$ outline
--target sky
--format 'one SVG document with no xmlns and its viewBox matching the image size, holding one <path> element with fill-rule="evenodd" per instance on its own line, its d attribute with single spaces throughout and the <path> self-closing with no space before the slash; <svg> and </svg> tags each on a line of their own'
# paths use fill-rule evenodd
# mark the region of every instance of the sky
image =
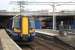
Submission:
<svg viewBox="0 0 75 50">
<path fill-rule="evenodd" d="M 21 1 L 19 0 L 1 0 L 0 3 L 0 10 L 4 10 L 5 9 L 11 11 L 17 11 L 18 10 L 18 6 L 13 3 L 11 5 L 11 1 Z M 41 10 L 47 10 L 52 11 L 52 6 L 48 5 L 27 5 L 23 6 L 26 7 L 23 9 L 28 10 L 34 11 Z M 56 6 L 55 8 L 55 12 L 56 11 L 69 10 L 75 10 L 75 5 L 59 5 L 61 6 Z M 66 1 L 62 0 L 23 0 L 23 1 L 36 2 L 75 2 L 75 0 L 64 0 Z"/>
</svg>

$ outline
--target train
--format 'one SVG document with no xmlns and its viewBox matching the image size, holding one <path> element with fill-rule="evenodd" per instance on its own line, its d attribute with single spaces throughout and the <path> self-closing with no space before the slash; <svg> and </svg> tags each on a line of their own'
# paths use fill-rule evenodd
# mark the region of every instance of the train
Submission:
<svg viewBox="0 0 75 50">
<path fill-rule="evenodd" d="M 16 41 L 24 41 L 29 42 L 34 40 L 35 34 L 35 26 L 34 17 L 30 16 L 26 16 L 18 15 L 16 16 L 15 16 L 9 19 L 8 22 L 7 27 L 7 31 L 8 29 L 10 33 L 11 31 L 10 36 Z"/>
<path fill-rule="evenodd" d="M 8 20 L 7 27 L 7 31 L 11 33 L 8 33 L 13 40 L 18 41 L 24 41 L 29 42 L 33 41 L 36 36 L 37 30 L 35 29 L 48 29 L 48 24 L 43 24 L 45 22 L 46 23 L 48 22 L 44 20 L 47 20 L 49 20 L 45 18 L 45 17 L 37 16 L 31 16 L 33 15 L 29 16 L 21 15 L 17 15 L 12 17 Z M 44 17 L 45 19 L 41 21 L 40 20 L 42 17 L 43 19 Z M 42 26 L 44 25 L 45 27 Z M 35 32 L 35 30 L 36 30 L 36 31 Z M 44 33 L 43 32 L 43 34 L 44 34 Z M 40 18 L 40 17 L 41 17 L 41 18 Z"/>
</svg>

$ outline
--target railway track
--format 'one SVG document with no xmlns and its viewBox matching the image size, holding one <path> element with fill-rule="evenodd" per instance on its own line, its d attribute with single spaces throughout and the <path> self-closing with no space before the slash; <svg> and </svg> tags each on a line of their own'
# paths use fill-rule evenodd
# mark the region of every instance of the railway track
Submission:
<svg viewBox="0 0 75 50">
<path fill-rule="evenodd" d="M 18 45 L 24 50 L 75 50 L 75 48 L 72 48 L 74 47 L 67 45 L 69 44 L 66 44 L 58 39 L 54 37 L 53 37 L 42 35 L 35 37 L 34 41 L 33 41 L 29 43 L 22 42 Z M 20 46 L 20 44 L 21 44 L 21 45 Z"/>
<path fill-rule="evenodd" d="M 34 40 L 34 41 L 28 44 L 18 45 L 24 50 L 51 50 L 51 48 L 45 46 L 39 43 Z"/>
<path fill-rule="evenodd" d="M 60 48 L 64 50 L 75 50 L 75 48 L 72 46 L 69 45 L 69 44 L 66 44 L 66 43 L 57 38 L 57 37 L 54 36 L 48 36 L 49 35 L 39 34 L 39 33 L 37 34 L 38 38 L 36 39 L 43 41 L 46 43 L 46 46 L 48 44 L 48 45 L 51 45 L 54 46 L 55 48 Z M 39 35 L 38 34 L 39 34 Z"/>
</svg>

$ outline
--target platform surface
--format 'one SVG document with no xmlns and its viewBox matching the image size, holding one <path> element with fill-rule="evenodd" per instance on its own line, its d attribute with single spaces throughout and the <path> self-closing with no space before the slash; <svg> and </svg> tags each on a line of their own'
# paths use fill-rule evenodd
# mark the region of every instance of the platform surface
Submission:
<svg viewBox="0 0 75 50">
<path fill-rule="evenodd" d="M 52 36 L 58 36 L 58 34 L 59 36 L 58 31 L 54 31 L 50 29 L 36 29 L 35 32 L 43 34 L 46 34 Z"/>
<path fill-rule="evenodd" d="M 66 36 L 62 36 L 64 37 L 58 36 L 58 38 L 71 46 L 75 47 L 75 35 L 68 35 Z"/>
<path fill-rule="evenodd" d="M 3 50 L 22 50 L 13 40 L 9 37 L 7 33 L 4 29 L 0 29 L 0 37 Z"/>
</svg>

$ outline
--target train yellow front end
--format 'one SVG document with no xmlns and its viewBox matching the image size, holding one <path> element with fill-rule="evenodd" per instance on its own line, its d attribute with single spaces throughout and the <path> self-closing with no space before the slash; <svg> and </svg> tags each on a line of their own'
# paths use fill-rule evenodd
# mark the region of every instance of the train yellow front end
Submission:
<svg viewBox="0 0 75 50">
<path fill-rule="evenodd" d="M 15 16 L 17 17 L 13 17 L 13 30 L 16 35 L 17 33 L 17 37 L 20 37 L 18 38 L 16 39 L 18 40 L 31 41 L 34 39 L 35 33 L 35 28 L 34 19 L 32 17 L 26 16 Z"/>
</svg>

